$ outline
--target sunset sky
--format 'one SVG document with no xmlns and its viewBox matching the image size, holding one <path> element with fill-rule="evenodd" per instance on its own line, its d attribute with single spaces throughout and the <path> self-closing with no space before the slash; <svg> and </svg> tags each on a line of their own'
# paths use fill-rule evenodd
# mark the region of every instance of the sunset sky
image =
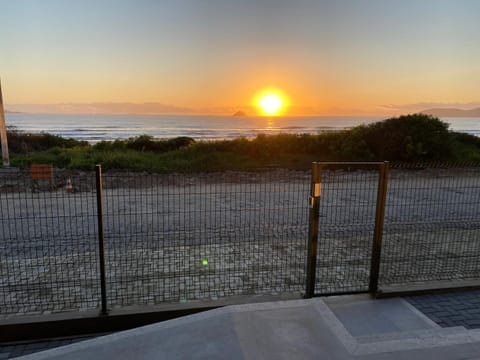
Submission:
<svg viewBox="0 0 480 360">
<path fill-rule="evenodd" d="M 134 103 L 157 103 L 156 110 L 165 104 L 164 112 L 220 113 L 250 106 L 257 92 L 268 87 L 277 88 L 289 96 L 290 114 L 349 115 L 380 115 L 438 106 L 475 107 L 480 100 L 480 0 L 309 0 L 188 0 L 170 1 L 138 0 L 20 0 L 2 2 L 0 17 L 0 75 L 7 109 L 31 108 L 36 104 L 129 102 Z"/>
</svg>

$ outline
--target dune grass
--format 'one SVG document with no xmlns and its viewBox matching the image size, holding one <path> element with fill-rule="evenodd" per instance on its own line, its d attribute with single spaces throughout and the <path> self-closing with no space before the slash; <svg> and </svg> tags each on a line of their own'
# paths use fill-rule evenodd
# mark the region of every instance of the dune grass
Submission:
<svg viewBox="0 0 480 360">
<path fill-rule="evenodd" d="M 114 169 L 162 173 L 181 172 L 204 172 L 253 169 L 269 167 L 278 167 L 298 169 L 308 169 L 312 161 L 372 161 L 376 160 L 405 161 L 480 161 L 480 138 L 467 134 L 449 131 L 447 124 L 434 117 L 420 114 L 414 114 L 389 119 L 373 124 L 359 126 L 345 131 L 317 134 L 298 134 L 260 135 L 253 139 L 238 138 L 231 140 L 197 142 L 190 138 L 184 137 L 166 140 L 156 140 L 146 135 L 126 140 L 117 140 L 109 142 L 101 142 L 94 145 L 69 139 L 65 139 L 47 134 L 35 135 L 12 132 L 9 136 L 13 156 L 11 161 L 14 166 L 25 167 L 33 163 L 49 163 L 61 168 L 92 170 L 96 164 L 101 164 L 105 170 Z"/>
</svg>

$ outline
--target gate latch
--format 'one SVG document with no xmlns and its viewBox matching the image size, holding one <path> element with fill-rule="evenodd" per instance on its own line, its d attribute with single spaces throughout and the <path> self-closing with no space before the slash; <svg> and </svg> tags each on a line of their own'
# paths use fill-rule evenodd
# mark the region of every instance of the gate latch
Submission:
<svg viewBox="0 0 480 360">
<path fill-rule="evenodd" d="M 315 200 L 315 198 L 316 198 L 320 197 L 321 193 L 321 183 L 315 183 L 313 189 L 313 196 L 310 196 L 309 199 L 309 204 L 311 208 L 313 208 Z"/>
</svg>

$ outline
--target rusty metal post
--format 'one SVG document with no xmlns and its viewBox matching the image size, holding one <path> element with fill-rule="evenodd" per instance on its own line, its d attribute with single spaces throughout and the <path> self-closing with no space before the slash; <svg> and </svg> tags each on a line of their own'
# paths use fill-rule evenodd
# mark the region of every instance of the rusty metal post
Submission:
<svg viewBox="0 0 480 360">
<path fill-rule="evenodd" d="M 99 244 L 100 279 L 101 291 L 101 315 L 107 315 L 107 306 L 106 283 L 105 261 L 104 248 L 104 237 L 103 214 L 102 184 L 102 172 L 101 165 L 96 165 L 96 183 L 97 205 L 98 238 Z"/>
<path fill-rule="evenodd" d="M 2 92 L 1 87 L 1 81 L 0 83 L 0 138 L 2 153 L 2 159 L 3 165 L 4 167 L 8 167 L 10 166 L 8 146 L 6 127 L 3 100 Z"/>
<path fill-rule="evenodd" d="M 306 282 L 306 289 L 304 297 L 309 298 L 313 297 L 315 293 L 316 273 L 317 254 L 320 207 L 321 184 L 322 176 L 322 165 L 319 163 L 312 163 L 312 169 L 311 188 L 309 202 L 310 207 L 309 214 L 308 254 L 307 255 Z"/>
<path fill-rule="evenodd" d="M 386 201 L 388 181 L 389 171 L 389 162 L 385 161 L 384 163 L 380 164 L 379 179 L 377 194 L 376 214 L 375 221 L 374 237 L 373 241 L 371 263 L 369 290 L 370 293 L 378 293 L 378 285 L 380 270 L 381 256 L 384 220 Z"/>
</svg>

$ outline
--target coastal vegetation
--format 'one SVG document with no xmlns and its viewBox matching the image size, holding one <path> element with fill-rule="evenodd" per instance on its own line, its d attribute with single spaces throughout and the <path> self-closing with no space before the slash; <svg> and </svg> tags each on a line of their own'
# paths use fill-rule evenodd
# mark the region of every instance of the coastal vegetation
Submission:
<svg viewBox="0 0 480 360">
<path fill-rule="evenodd" d="M 85 170 L 93 169 L 96 164 L 101 164 L 106 169 L 120 169 L 134 171 L 145 171 L 162 173 L 175 172 L 200 172 L 255 169 L 270 167 L 279 167 L 299 169 L 308 169 L 312 161 L 366 161 L 383 160 L 409 162 L 418 161 L 480 161 L 480 138 L 464 133 L 449 131 L 448 124 L 430 115 L 412 114 L 389 119 L 368 125 L 363 125 L 342 131 L 317 134 L 299 134 L 259 135 L 253 139 L 241 138 L 217 141 L 196 141 L 188 136 L 165 140 L 157 140 L 150 136 L 144 135 L 126 140 L 104 141 L 94 144 L 60 137 L 48 134 L 29 134 L 10 129 L 8 135 L 10 151 L 12 155 L 11 163 L 15 166 L 26 167 L 33 163 L 48 163 L 60 168 L 81 169 Z"/>
</svg>

